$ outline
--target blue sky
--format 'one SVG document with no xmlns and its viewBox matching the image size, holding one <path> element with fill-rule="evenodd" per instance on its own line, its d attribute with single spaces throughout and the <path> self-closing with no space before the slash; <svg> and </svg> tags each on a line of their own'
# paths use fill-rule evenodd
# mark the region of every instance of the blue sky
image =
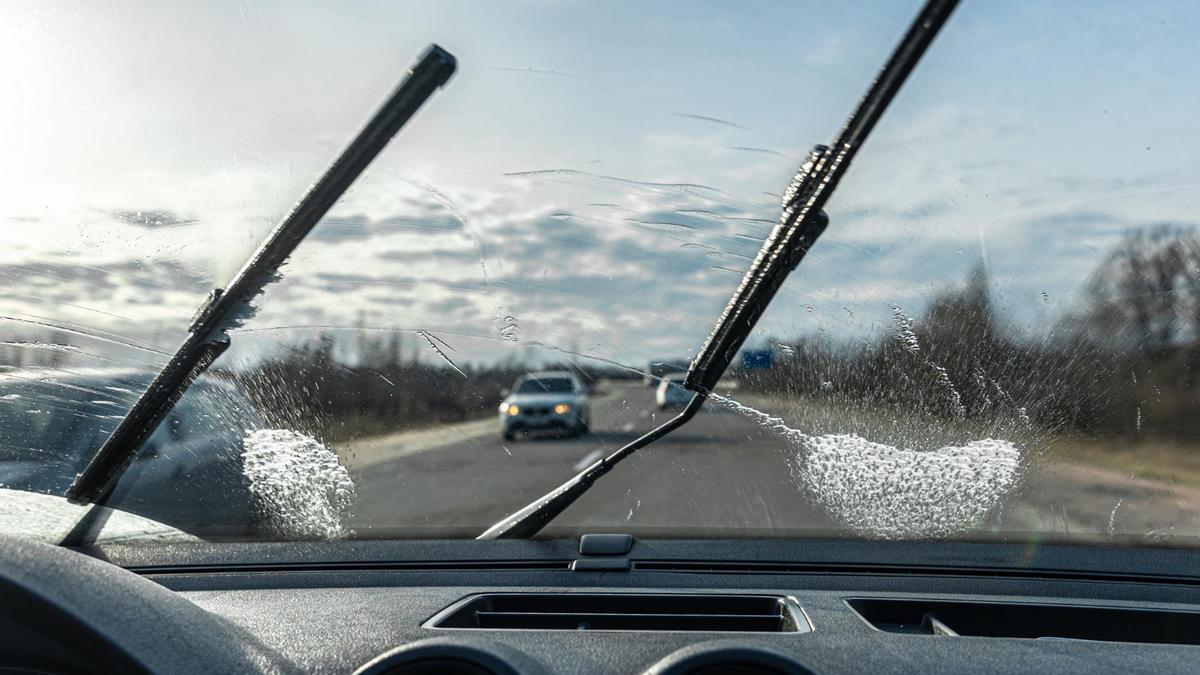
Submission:
<svg viewBox="0 0 1200 675">
<path fill-rule="evenodd" d="M 0 316 L 83 327 L 169 350 L 208 287 L 221 286 L 431 41 L 458 55 L 461 69 L 305 244 L 241 341 L 251 351 L 307 331 L 296 326 L 355 324 L 435 330 L 458 337 L 465 358 L 489 359 L 542 343 L 630 363 L 690 353 L 698 346 L 778 212 L 778 196 L 809 146 L 830 140 L 918 8 L 914 2 L 776 3 L 603 3 L 533 0 L 513 3 L 16 3 L 0 23 L 0 88 L 8 93 L 0 120 Z M 862 152 L 831 205 L 827 234 L 782 292 L 757 336 L 813 333 L 868 338 L 888 329 L 893 303 L 918 316 L 923 303 L 983 259 L 1010 320 L 1031 336 L 1048 329 L 1096 263 L 1125 229 L 1166 221 L 1192 224 L 1198 211 L 1197 10 L 1187 3 L 1070 3 L 964 2 Z M 510 316 L 520 326 L 513 344 L 499 332 Z M 0 319 L 10 333 L 29 326 Z"/>
</svg>

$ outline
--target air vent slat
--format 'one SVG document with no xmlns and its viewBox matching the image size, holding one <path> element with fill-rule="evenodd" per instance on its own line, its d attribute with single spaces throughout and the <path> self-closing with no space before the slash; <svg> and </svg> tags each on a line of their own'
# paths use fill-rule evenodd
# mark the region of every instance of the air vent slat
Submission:
<svg viewBox="0 0 1200 675">
<path fill-rule="evenodd" d="M 426 627 L 460 629 L 532 630 L 698 631 L 703 632 L 796 632 L 811 630 L 806 621 L 785 598 L 774 596 L 642 594 L 550 594 L 546 593 L 512 594 L 475 595 L 457 603 L 429 621 Z"/>
</svg>

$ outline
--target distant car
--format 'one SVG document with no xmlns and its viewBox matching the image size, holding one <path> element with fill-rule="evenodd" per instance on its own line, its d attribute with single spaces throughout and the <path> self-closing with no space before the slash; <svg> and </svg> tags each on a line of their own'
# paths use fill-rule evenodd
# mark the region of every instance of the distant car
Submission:
<svg viewBox="0 0 1200 675">
<path fill-rule="evenodd" d="M 685 407 L 692 397 L 692 393 L 683 387 L 685 373 L 673 373 L 662 378 L 656 390 L 656 405 L 661 409 Z"/>
<path fill-rule="evenodd" d="M 258 506 L 242 469 L 242 441 L 248 429 L 262 427 L 249 402 L 233 384 L 214 378 L 197 380 L 144 445 L 107 501 L 108 506 L 148 518 L 208 539 L 235 538 L 257 531 L 260 526 Z M 76 475 L 116 425 L 138 392 L 146 387 L 145 375 L 122 370 L 34 371 L 0 374 L 0 423 L 6 432 L 0 439 L 0 487 L 62 496 Z"/>
<path fill-rule="evenodd" d="M 578 435 L 586 433 L 590 424 L 590 411 L 587 388 L 576 375 L 568 371 L 546 371 L 526 374 L 515 382 L 510 393 L 502 401 L 499 410 L 503 439 L 512 440 L 518 432 L 538 430 L 556 430 Z"/>
</svg>

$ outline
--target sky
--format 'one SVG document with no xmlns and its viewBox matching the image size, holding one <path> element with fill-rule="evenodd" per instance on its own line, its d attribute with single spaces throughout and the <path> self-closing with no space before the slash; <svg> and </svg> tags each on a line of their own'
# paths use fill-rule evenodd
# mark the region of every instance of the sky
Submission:
<svg viewBox="0 0 1200 675">
<path fill-rule="evenodd" d="M 830 142 L 919 7 L 915 2 L 644 3 L 526 0 L 513 3 L 150 3 L 5 3 L 0 26 L 0 340 L 47 339 L 46 326 L 61 328 L 52 338 L 94 355 L 154 361 L 173 349 L 209 288 L 222 287 L 394 86 L 429 42 L 455 53 L 460 67 L 299 249 L 225 359 L 249 359 L 329 326 L 431 331 L 468 362 L 575 351 L 632 366 L 694 355 L 779 213 L 779 195 L 811 145 Z M 832 224 L 781 292 L 752 339 L 822 334 L 841 339 L 873 339 L 890 328 L 894 305 L 915 317 L 932 296 L 983 263 L 1002 312 L 1020 334 L 1037 337 L 1073 306 L 1087 275 L 1128 229 L 1164 222 L 1193 225 L 1199 207 L 1198 10 L 1189 3 L 966 2 L 958 9 L 859 155 L 827 209 Z"/>
</svg>

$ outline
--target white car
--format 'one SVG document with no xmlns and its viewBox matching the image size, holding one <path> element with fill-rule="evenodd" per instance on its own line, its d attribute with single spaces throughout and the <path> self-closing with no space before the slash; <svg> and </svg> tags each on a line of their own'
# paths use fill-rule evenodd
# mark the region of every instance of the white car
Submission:
<svg viewBox="0 0 1200 675">
<path fill-rule="evenodd" d="M 684 388 L 683 384 L 685 377 L 685 373 L 673 373 L 662 378 L 656 390 L 656 405 L 661 409 L 683 407 L 691 400 L 693 393 Z"/>
<path fill-rule="evenodd" d="M 557 430 L 576 435 L 586 433 L 590 422 L 587 388 L 575 374 L 568 371 L 543 371 L 524 375 L 515 382 L 511 391 L 500 404 L 499 412 L 503 439 L 512 440 L 518 432 L 538 430 Z"/>
</svg>

